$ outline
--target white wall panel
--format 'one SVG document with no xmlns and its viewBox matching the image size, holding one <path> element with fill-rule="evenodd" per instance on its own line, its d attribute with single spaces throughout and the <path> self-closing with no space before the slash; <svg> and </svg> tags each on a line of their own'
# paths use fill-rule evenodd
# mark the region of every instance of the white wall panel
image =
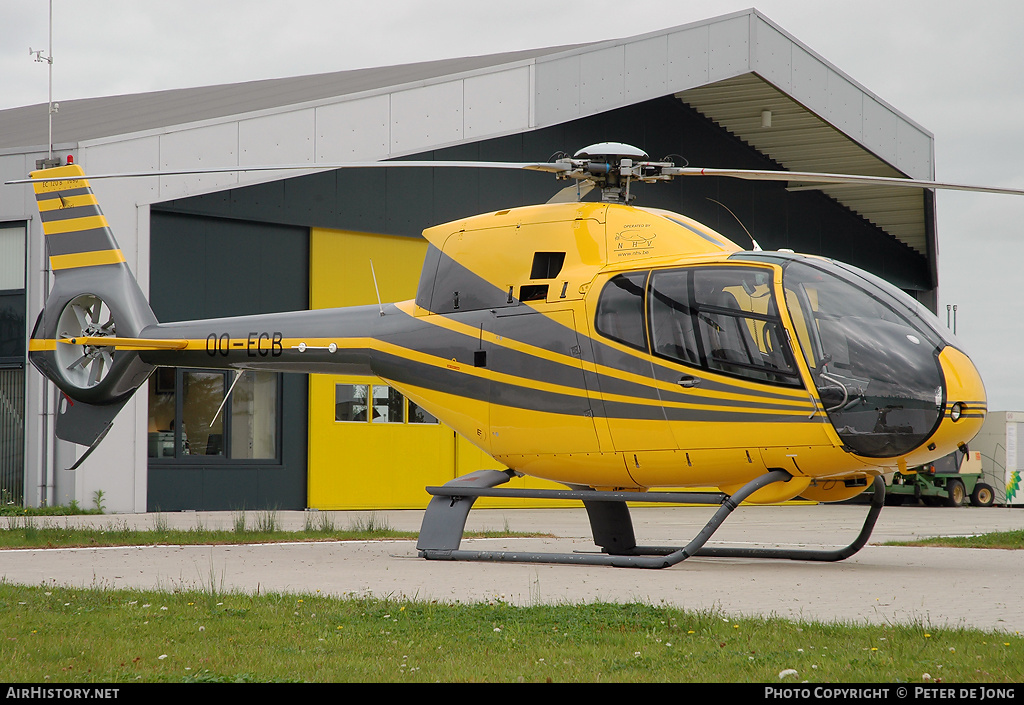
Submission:
<svg viewBox="0 0 1024 705">
<path fill-rule="evenodd" d="M 863 128 L 863 143 L 866 147 L 885 160 L 892 164 L 896 164 L 897 124 L 898 118 L 892 111 L 871 97 L 865 94 L 863 98 L 863 109 L 864 113 Z"/>
<path fill-rule="evenodd" d="M 791 39 L 767 23 L 755 17 L 754 32 L 753 67 L 761 76 L 783 91 L 790 92 L 793 79 L 793 55 L 797 49 Z"/>
<path fill-rule="evenodd" d="M 153 177 L 141 177 L 109 180 L 93 180 L 90 184 L 109 223 L 132 269 L 136 270 L 138 263 L 128 256 L 135 253 L 135 204 L 142 202 L 151 202 L 159 200 L 160 179 Z M 122 173 L 155 171 L 161 169 L 159 137 L 154 136 L 109 142 L 82 147 L 79 151 L 79 163 L 87 174 Z"/>
<path fill-rule="evenodd" d="M 147 397 L 136 393 L 114 419 L 113 425 L 95 452 L 87 458 L 75 473 L 75 494 L 83 507 L 92 509 L 95 492 L 101 489 L 106 512 L 127 513 L 145 511 L 145 506 L 137 507 L 135 490 L 137 482 L 141 481 L 145 486 L 147 465 L 136 466 L 139 437 L 146 438 L 147 425 L 137 425 L 138 407 L 148 408 Z M 75 457 L 81 457 L 86 447 L 74 445 Z"/>
<path fill-rule="evenodd" d="M 389 94 L 369 97 L 322 106 L 316 109 L 316 155 L 318 161 L 356 161 L 377 160 L 389 155 L 391 118 Z"/>
<path fill-rule="evenodd" d="M 535 72 L 535 117 L 538 127 L 555 124 L 577 118 L 580 113 L 580 70 L 581 56 L 575 55 L 548 61 L 537 61 Z"/>
<path fill-rule="evenodd" d="M 818 104 L 818 111 L 825 109 L 828 99 L 828 68 L 816 57 L 810 54 L 800 46 L 793 45 L 791 59 L 791 95 L 797 100 L 805 105 Z"/>
<path fill-rule="evenodd" d="M 620 45 L 587 53 L 580 65 L 580 112 L 586 116 L 623 105 L 625 95 L 624 74 L 625 63 L 624 54 L 624 46 Z"/>
<path fill-rule="evenodd" d="M 391 152 L 395 154 L 406 154 L 460 141 L 463 136 L 463 82 L 459 80 L 392 93 L 391 99 Z"/>
<path fill-rule="evenodd" d="M 934 172 L 932 166 L 932 142 L 931 137 L 920 129 L 904 120 L 897 120 L 897 166 L 900 170 L 914 178 L 923 179 L 934 179 Z"/>
<path fill-rule="evenodd" d="M 292 164 L 301 164 L 315 161 L 315 110 L 310 108 L 242 120 L 238 124 L 238 143 L 239 163 L 247 165 Z"/>
<path fill-rule="evenodd" d="M 231 122 L 193 128 L 168 133 L 160 136 L 160 169 L 171 170 L 231 166 L 239 163 L 238 150 L 238 138 L 239 122 Z M 209 191 L 238 184 L 238 174 L 200 174 L 184 177 L 160 178 L 160 201 Z"/>
<path fill-rule="evenodd" d="M 464 82 L 464 101 L 465 105 L 464 136 L 467 140 L 477 139 L 496 134 L 505 134 L 529 129 L 530 111 L 530 70 L 527 65 L 514 69 L 467 78 Z"/>
<path fill-rule="evenodd" d="M 669 34 L 667 38 L 667 59 L 666 72 L 669 91 L 677 92 L 705 84 L 709 81 L 710 45 L 710 31 L 708 26 L 704 25 Z"/>
<path fill-rule="evenodd" d="M 91 144 L 87 143 L 80 149 L 79 162 L 87 174 L 113 173 L 155 171 L 161 168 L 160 153 L 160 140 L 157 135 L 146 136 Z M 156 180 L 148 179 L 148 185 L 155 188 Z"/>
<path fill-rule="evenodd" d="M 711 23 L 709 27 L 710 49 L 709 80 L 716 81 L 744 73 L 750 69 L 750 15 L 743 15 L 729 19 Z"/>
<path fill-rule="evenodd" d="M 831 69 L 827 69 L 827 102 L 826 107 L 822 115 L 839 129 L 857 141 L 863 141 L 864 123 L 864 94 L 862 90 L 839 73 Z"/>
<path fill-rule="evenodd" d="M 628 43 L 625 47 L 625 100 L 630 103 L 648 100 L 668 94 L 667 81 L 667 61 L 668 45 L 667 36 L 663 35 L 640 41 Z"/>
<path fill-rule="evenodd" d="M 0 187 L 0 222 L 7 220 L 23 220 L 30 216 L 37 215 L 35 201 L 31 186 L 27 185 L 19 186 L 5 186 Z M 4 184 L 10 180 L 27 178 L 30 172 L 34 167 L 34 156 L 25 154 L 0 155 L 0 184 Z"/>
<path fill-rule="evenodd" d="M 158 179 L 150 177 L 133 178 L 96 180 L 90 182 L 100 207 L 131 270 L 136 273 L 142 265 L 148 268 L 150 262 L 140 263 L 138 258 L 137 235 L 137 204 L 158 200 Z M 156 170 L 159 166 L 159 139 L 155 136 L 119 141 L 80 148 L 79 162 L 87 174 L 113 173 Z"/>
</svg>

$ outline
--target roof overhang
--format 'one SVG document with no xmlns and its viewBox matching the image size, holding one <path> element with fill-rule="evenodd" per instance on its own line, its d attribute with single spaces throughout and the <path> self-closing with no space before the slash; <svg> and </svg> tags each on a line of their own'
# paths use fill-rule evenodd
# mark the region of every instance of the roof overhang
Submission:
<svg viewBox="0 0 1024 705">
<path fill-rule="evenodd" d="M 896 177 L 907 176 L 827 121 L 755 73 L 749 73 L 676 93 L 677 98 L 777 163 L 787 170 Z M 804 185 L 791 181 L 790 189 L 819 189 L 924 256 L 930 248 L 923 189 L 876 186 L 836 186 Z"/>
</svg>

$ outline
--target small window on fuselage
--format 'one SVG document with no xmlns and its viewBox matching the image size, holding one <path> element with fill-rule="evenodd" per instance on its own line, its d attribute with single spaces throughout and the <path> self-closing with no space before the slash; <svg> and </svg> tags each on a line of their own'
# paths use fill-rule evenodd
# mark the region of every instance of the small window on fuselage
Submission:
<svg viewBox="0 0 1024 705">
<path fill-rule="evenodd" d="M 632 272 L 613 277 L 605 286 L 599 298 L 595 322 L 597 331 L 607 337 L 626 345 L 647 352 L 647 346 L 644 321 L 644 288 L 647 272 Z"/>
</svg>

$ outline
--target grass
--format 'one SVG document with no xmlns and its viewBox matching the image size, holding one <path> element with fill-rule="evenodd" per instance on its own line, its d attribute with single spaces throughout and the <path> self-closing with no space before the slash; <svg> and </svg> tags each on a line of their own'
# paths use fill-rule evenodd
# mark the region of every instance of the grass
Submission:
<svg viewBox="0 0 1024 705">
<path fill-rule="evenodd" d="M 41 521 L 28 518 L 9 518 L 5 528 L 0 521 L 0 548 L 30 548 L 95 547 L 141 545 L 190 545 L 262 543 L 297 541 L 398 539 L 416 539 L 416 532 L 399 531 L 379 526 L 369 530 L 357 528 L 340 528 L 282 531 L 274 518 L 257 516 L 254 526 L 246 527 L 243 521 L 235 520 L 233 528 L 224 530 L 208 529 L 201 526 L 187 529 L 172 529 L 158 521 L 154 529 L 141 530 L 129 528 L 126 523 L 114 521 L 102 528 L 80 528 L 66 525 L 62 526 L 45 519 Z"/>
<path fill-rule="evenodd" d="M 98 515 L 103 514 L 102 503 L 102 494 L 98 495 L 94 494 L 94 501 L 95 507 L 91 509 L 85 509 L 79 506 L 77 502 L 73 500 L 69 505 L 60 505 L 45 507 L 24 507 L 19 504 L 7 503 L 0 504 L 0 516 L 61 516 L 84 515 Z"/>
<path fill-rule="evenodd" d="M 638 682 L 871 683 L 1016 683 L 1024 680 L 1024 642 L 1019 635 L 962 628 L 936 628 L 923 622 L 879 625 L 793 621 L 779 618 L 732 618 L 718 611 L 688 612 L 663 605 L 606 603 L 515 606 L 500 599 L 468 604 L 313 594 L 249 594 L 225 590 L 223 578 L 212 569 L 199 590 L 141 591 L 56 586 L 17 586 L 0 582 L 0 681 L 44 683 L 207 682 Z M 156 515 L 153 530 L 137 531 L 115 521 L 103 529 L 77 529 L 55 525 L 56 519 L 16 516 L 0 522 L 0 546 L 43 546 L 216 543 L 389 538 L 415 538 L 414 532 L 396 532 L 377 515 L 364 516 L 347 529 L 338 528 L 329 514 L 310 514 L 301 532 L 281 531 L 275 512 L 233 515 L 232 530 L 168 529 L 166 518 Z M 932 539 L 912 545 L 1019 547 L 1024 531 L 958 539 Z M 510 536 L 507 523 L 503 530 L 477 532 L 487 536 Z"/>
<path fill-rule="evenodd" d="M 101 528 L 73 526 L 50 517 L 14 516 L 0 519 L 0 549 L 33 548 L 103 547 L 140 545 L 192 545 L 270 543 L 276 542 L 416 539 L 419 532 L 394 530 L 385 519 L 373 514 L 357 519 L 348 528 L 336 527 L 330 515 L 323 514 L 307 517 L 303 529 L 298 531 L 282 530 L 275 511 L 261 511 L 248 518 L 245 512 L 232 513 L 232 529 L 207 529 L 199 522 L 194 528 L 170 529 L 165 516 L 155 514 L 153 529 L 132 529 L 125 522 L 114 519 Z M 542 533 L 511 532 L 507 527 L 502 530 L 466 531 L 466 538 L 534 537 L 551 535 Z"/>
<path fill-rule="evenodd" d="M 912 541 L 888 542 L 884 545 L 917 546 L 952 547 L 961 548 L 982 548 L 1012 550 L 1024 549 L 1024 530 L 1017 530 L 1013 531 L 998 532 L 973 536 L 953 537 L 938 537 L 926 538 Z"/>
<path fill-rule="evenodd" d="M 69 682 L 465 682 L 781 682 L 1020 682 L 1024 677 L 1024 641 L 1019 636 L 960 629 L 936 629 L 922 624 L 873 626 L 727 617 L 715 611 L 691 612 L 643 603 L 514 606 L 497 599 L 477 604 L 449 604 L 313 594 L 256 595 L 225 592 L 212 581 L 200 591 L 162 592 L 0 585 L 0 681 L 42 683 Z M 779 678 L 789 668 L 797 673 Z"/>
</svg>

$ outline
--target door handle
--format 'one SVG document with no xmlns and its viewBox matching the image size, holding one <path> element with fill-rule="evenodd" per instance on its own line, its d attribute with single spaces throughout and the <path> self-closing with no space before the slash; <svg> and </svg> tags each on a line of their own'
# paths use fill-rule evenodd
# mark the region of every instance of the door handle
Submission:
<svg viewBox="0 0 1024 705">
<path fill-rule="evenodd" d="M 701 383 L 701 379 L 697 377 L 689 375 L 685 375 L 678 380 L 678 384 L 682 387 L 687 388 L 692 388 L 697 386 Z"/>
</svg>

